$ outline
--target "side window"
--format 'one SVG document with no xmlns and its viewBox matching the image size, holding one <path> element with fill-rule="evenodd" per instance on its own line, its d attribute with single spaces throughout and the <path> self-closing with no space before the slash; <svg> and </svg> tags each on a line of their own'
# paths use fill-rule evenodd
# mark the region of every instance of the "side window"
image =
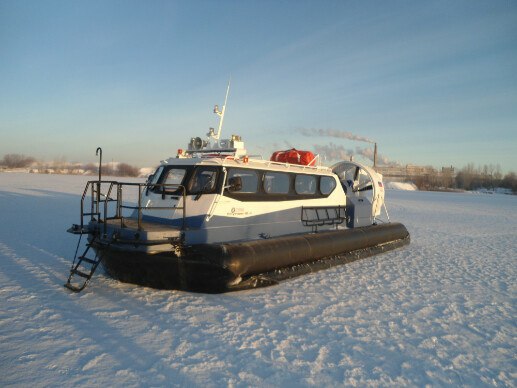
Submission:
<svg viewBox="0 0 517 388">
<path fill-rule="evenodd" d="M 334 178 L 330 176 L 322 176 L 320 180 L 320 190 L 323 195 L 329 195 L 334 190 L 336 186 L 336 182 Z"/>
<path fill-rule="evenodd" d="M 199 167 L 195 169 L 194 173 L 191 178 L 188 187 L 188 191 L 192 194 L 205 193 L 209 193 L 213 192 L 216 186 L 217 180 L 217 170 L 213 168 L 207 167 Z"/>
<path fill-rule="evenodd" d="M 227 175 L 227 181 L 226 185 L 229 185 L 230 178 L 240 177 L 242 186 L 240 190 L 237 191 L 240 193 L 256 193 L 258 188 L 258 176 L 257 171 L 248 169 L 237 169 L 231 168 Z"/>
<path fill-rule="evenodd" d="M 271 194 L 287 194 L 289 191 L 290 182 L 289 175 L 284 173 L 271 172 L 267 172 L 264 176 L 264 189 L 266 193 Z"/>
<path fill-rule="evenodd" d="M 315 176 L 309 175 L 296 175 L 295 182 L 295 190 L 297 194 L 315 194 L 317 187 L 317 180 Z"/>
</svg>

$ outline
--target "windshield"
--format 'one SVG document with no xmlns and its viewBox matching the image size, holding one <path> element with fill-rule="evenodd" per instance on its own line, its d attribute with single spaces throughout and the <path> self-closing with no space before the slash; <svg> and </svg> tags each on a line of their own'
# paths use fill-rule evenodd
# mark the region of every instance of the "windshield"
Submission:
<svg viewBox="0 0 517 388">
<path fill-rule="evenodd" d="M 190 181 L 188 189 L 191 194 L 205 193 L 209 193 L 214 191 L 217 181 L 217 170 L 212 167 L 198 167 L 194 172 Z"/>
<path fill-rule="evenodd" d="M 183 167 L 173 166 L 160 166 L 155 173 L 150 183 L 156 186 L 152 186 L 151 190 L 156 193 L 167 194 L 177 194 L 178 192 L 179 186 L 183 184 L 187 173 L 187 168 Z"/>
<path fill-rule="evenodd" d="M 170 168 L 164 175 L 164 179 L 163 177 L 162 183 L 166 185 L 178 185 L 182 184 L 184 178 L 186 173 L 186 170 L 182 168 Z"/>
<path fill-rule="evenodd" d="M 163 166 L 159 166 L 155 172 L 151 175 L 149 177 L 149 184 L 156 184 L 164 168 Z"/>
</svg>

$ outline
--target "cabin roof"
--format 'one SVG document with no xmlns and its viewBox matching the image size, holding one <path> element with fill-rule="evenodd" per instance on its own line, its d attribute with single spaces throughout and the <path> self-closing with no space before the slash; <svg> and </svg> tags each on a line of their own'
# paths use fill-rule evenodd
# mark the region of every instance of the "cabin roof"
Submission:
<svg viewBox="0 0 517 388">
<path fill-rule="evenodd" d="M 248 158 L 237 158 L 221 156 L 207 157 L 206 156 L 201 158 L 170 158 L 162 162 L 162 164 L 169 165 L 180 165 L 184 166 L 195 165 L 214 165 L 228 167 L 232 167 L 256 169 L 287 172 L 292 172 L 325 175 L 332 175 L 333 173 L 331 168 L 326 166 L 313 166 L 293 164 L 289 163 L 277 162 L 267 160 Z"/>
</svg>

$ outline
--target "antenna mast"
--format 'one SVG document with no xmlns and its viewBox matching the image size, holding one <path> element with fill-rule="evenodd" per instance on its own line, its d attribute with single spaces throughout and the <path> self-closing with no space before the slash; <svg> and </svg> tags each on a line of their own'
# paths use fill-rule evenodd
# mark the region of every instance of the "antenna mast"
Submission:
<svg viewBox="0 0 517 388">
<path fill-rule="evenodd" d="M 226 94 L 224 104 L 221 111 L 220 112 L 217 104 L 214 108 L 214 113 L 215 113 L 220 117 L 218 129 L 217 134 L 212 137 L 216 140 L 219 140 L 221 132 L 224 119 L 225 110 L 229 93 L 231 78 L 228 82 Z"/>
</svg>

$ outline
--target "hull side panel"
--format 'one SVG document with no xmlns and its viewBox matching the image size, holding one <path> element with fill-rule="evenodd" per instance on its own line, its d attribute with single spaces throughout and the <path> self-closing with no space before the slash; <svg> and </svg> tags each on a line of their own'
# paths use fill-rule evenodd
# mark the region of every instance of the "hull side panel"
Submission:
<svg viewBox="0 0 517 388">
<path fill-rule="evenodd" d="M 223 216 L 219 215 L 215 215 L 208 220 L 204 217 L 199 216 L 195 217 L 186 217 L 185 222 L 186 228 L 184 232 L 185 244 L 189 245 L 198 244 L 210 244 L 223 242 L 230 242 L 262 239 L 300 233 L 307 233 L 311 231 L 311 227 L 304 226 L 301 220 L 301 207 L 257 215 L 242 217 L 235 216 L 230 213 Z M 142 219 L 146 221 L 159 223 L 173 227 L 181 228 L 181 220 L 177 219 L 162 219 L 146 216 Z M 336 229 L 334 225 L 324 225 L 317 228 L 322 231 Z"/>
</svg>

